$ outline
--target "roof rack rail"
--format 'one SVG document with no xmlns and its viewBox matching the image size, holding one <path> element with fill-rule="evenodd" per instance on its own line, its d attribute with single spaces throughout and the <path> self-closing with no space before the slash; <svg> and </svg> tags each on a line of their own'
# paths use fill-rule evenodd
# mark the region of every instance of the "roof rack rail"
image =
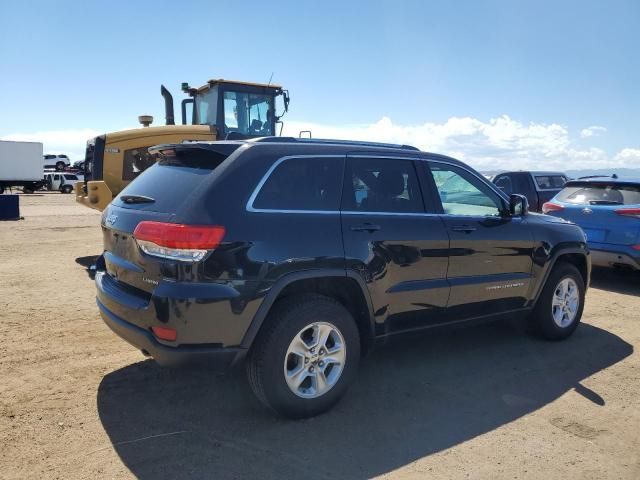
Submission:
<svg viewBox="0 0 640 480">
<path fill-rule="evenodd" d="M 418 151 L 420 150 L 418 148 L 410 145 L 404 145 L 378 142 L 349 140 L 329 139 L 307 138 L 283 137 L 273 136 L 268 137 L 261 137 L 250 140 L 251 142 L 262 143 L 294 143 L 317 144 L 333 144 L 344 145 L 365 146 L 391 148 Z"/>
</svg>

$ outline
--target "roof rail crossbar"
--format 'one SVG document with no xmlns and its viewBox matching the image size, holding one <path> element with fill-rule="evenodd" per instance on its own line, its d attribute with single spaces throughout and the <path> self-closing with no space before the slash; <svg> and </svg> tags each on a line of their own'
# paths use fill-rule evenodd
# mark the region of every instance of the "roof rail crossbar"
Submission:
<svg viewBox="0 0 640 480">
<path fill-rule="evenodd" d="M 253 142 L 262 143 L 294 143 L 317 144 L 331 144 L 344 145 L 365 146 L 391 148 L 410 150 L 419 151 L 419 149 L 413 146 L 378 142 L 350 140 L 330 139 L 306 138 L 283 137 L 271 136 L 273 137 L 261 137 L 250 140 Z"/>
</svg>

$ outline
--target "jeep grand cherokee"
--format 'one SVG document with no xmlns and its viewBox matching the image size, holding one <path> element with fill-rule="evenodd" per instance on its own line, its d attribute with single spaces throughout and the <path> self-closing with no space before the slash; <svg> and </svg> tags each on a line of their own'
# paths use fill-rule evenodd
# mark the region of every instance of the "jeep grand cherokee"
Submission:
<svg viewBox="0 0 640 480">
<path fill-rule="evenodd" d="M 244 361 L 252 389 L 263 403 L 286 417 L 307 417 L 326 411 L 339 400 L 355 376 L 360 359 L 377 341 L 393 335 L 472 320 L 527 314 L 546 339 L 566 339 L 579 325 L 591 266 L 584 235 L 578 226 L 560 219 L 527 212 L 526 199 L 518 195 L 507 196 L 467 165 L 448 157 L 419 151 L 413 147 L 357 142 L 264 138 L 250 141 L 199 143 L 159 146 L 151 150 L 161 159 L 118 195 L 103 214 L 104 251 L 96 273 L 97 302 L 104 321 L 116 333 L 164 366 L 200 362 L 226 368 Z"/>
</svg>

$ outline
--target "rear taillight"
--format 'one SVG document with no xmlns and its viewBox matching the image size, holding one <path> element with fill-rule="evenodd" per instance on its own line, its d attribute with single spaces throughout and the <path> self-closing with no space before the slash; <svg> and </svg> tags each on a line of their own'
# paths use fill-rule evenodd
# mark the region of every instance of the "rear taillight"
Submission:
<svg viewBox="0 0 640 480">
<path fill-rule="evenodd" d="M 148 221 L 138 223 L 133 235 L 143 252 L 149 255 L 181 261 L 194 262 L 202 260 L 208 252 L 218 247 L 225 234 L 225 228 L 221 226 L 198 226 Z"/>
<path fill-rule="evenodd" d="M 564 208 L 563 206 L 552 202 L 547 202 L 543 204 L 542 209 L 542 213 L 546 214 L 563 210 Z"/>
<path fill-rule="evenodd" d="M 619 215 L 631 217 L 640 218 L 640 208 L 623 208 L 621 209 L 617 209 L 616 208 L 615 213 Z"/>
<path fill-rule="evenodd" d="M 640 251 L 640 245 L 633 245 L 632 248 L 633 249 L 637 251 Z"/>
</svg>

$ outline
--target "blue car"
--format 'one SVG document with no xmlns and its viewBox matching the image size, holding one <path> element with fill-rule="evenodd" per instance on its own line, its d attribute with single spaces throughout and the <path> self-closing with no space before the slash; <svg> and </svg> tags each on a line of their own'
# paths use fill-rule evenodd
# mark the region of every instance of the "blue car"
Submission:
<svg viewBox="0 0 640 480">
<path fill-rule="evenodd" d="M 625 179 L 614 177 L 594 177 L 569 181 L 561 191 L 550 201 L 543 205 L 543 213 L 559 217 L 577 224 L 584 230 L 592 256 L 593 266 L 616 267 L 625 267 L 640 271 L 640 179 Z"/>
</svg>

